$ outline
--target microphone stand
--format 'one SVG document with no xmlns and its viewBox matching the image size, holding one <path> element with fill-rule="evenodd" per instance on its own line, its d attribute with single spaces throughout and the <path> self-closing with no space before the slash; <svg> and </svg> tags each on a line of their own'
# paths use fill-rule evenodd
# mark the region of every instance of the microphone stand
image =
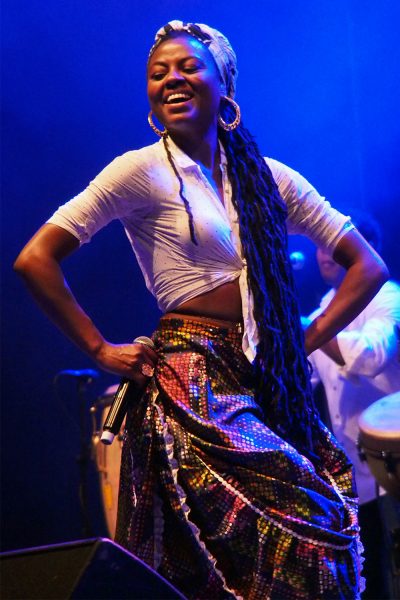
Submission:
<svg viewBox="0 0 400 600">
<path fill-rule="evenodd" d="M 92 528 L 90 522 L 88 510 L 88 466 L 90 458 L 90 451 L 87 439 L 86 397 L 86 391 L 88 380 L 79 377 L 78 384 L 78 394 L 80 409 L 80 452 L 76 459 L 79 466 L 79 496 L 81 512 L 81 530 L 84 538 L 92 536 Z"/>
<path fill-rule="evenodd" d="M 88 385 L 93 382 L 93 379 L 99 376 L 99 372 L 89 369 L 79 371 L 77 370 L 68 370 L 60 371 L 55 378 L 55 383 L 61 375 L 77 378 L 77 392 L 79 403 L 80 446 L 80 451 L 76 458 L 79 468 L 79 497 L 81 516 L 81 533 L 84 538 L 92 536 L 92 529 L 89 517 L 88 504 L 88 467 L 91 457 L 91 447 L 87 437 L 87 414 L 86 407 L 87 403 L 86 396 L 86 390 Z"/>
</svg>

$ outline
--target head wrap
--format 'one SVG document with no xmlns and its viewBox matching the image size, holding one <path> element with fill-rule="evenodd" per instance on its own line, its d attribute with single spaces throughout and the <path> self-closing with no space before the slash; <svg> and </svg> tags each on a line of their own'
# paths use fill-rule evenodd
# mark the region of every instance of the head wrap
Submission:
<svg viewBox="0 0 400 600">
<path fill-rule="evenodd" d="M 228 39 L 219 31 L 204 24 L 192 23 L 185 23 L 178 20 L 174 20 L 158 30 L 155 37 L 155 41 L 149 53 L 149 60 L 152 55 L 160 43 L 166 39 L 171 32 L 184 32 L 199 40 L 203 44 L 207 47 L 214 59 L 221 77 L 224 87 L 224 94 L 232 98 L 235 96 L 236 80 L 238 73 L 236 55 Z"/>
</svg>

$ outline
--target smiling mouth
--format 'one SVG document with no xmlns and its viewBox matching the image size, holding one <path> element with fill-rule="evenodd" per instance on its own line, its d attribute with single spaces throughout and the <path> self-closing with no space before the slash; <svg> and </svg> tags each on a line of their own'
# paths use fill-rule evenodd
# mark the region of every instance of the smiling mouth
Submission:
<svg viewBox="0 0 400 600">
<path fill-rule="evenodd" d="M 193 96 L 189 94 L 185 93 L 175 93 L 170 95 L 164 100 L 164 104 L 174 104 L 183 103 L 189 101 Z"/>
</svg>

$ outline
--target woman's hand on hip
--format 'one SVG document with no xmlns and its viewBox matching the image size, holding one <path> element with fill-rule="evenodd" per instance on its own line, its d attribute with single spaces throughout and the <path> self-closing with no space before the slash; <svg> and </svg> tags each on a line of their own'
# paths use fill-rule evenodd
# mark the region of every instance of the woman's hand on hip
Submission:
<svg viewBox="0 0 400 600">
<path fill-rule="evenodd" d="M 157 353 L 152 348 L 142 343 L 114 344 L 105 341 L 97 351 L 94 358 L 99 367 L 108 372 L 133 380 L 137 385 L 141 387 L 147 384 L 155 369 L 158 359 Z"/>
</svg>

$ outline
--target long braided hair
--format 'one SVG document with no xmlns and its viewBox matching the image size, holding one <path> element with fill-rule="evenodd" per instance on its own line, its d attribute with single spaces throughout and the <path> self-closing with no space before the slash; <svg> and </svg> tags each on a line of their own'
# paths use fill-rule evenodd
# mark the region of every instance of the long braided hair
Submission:
<svg viewBox="0 0 400 600">
<path fill-rule="evenodd" d="M 313 448 L 318 429 L 316 425 L 317 415 L 313 400 L 308 363 L 304 347 L 304 337 L 301 325 L 300 312 L 288 253 L 286 224 L 287 210 L 271 172 L 251 134 L 241 123 L 235 130 L 228 132 L 220 128 L 219 135 L 227 156 L 228 172 L 232 188 L 232 200 L 239 216 L 240 236 L 244 254 L 248 267 L 248 283 L 254 298 L 254 316 L 259 334 L 255 366 L 257 378 L 256 400 L 263 409 L 267 424 L 282 437 L 315 459 Z M 230 122 L 234 119 L 233 109 L 228 104 L 221 110 L 224 120 Z"/>
<path fill-rule="evenodd" d="M 265 421 L 271 429 L 315 462 L 318 458 L 313 451 L 318 430 L 316 426 L 317 418 L 310 382 L 309 367 L 304 348 L 304 339 L 290 261 L 288 257 L 286 219 L 287 211 L 271 172 L 260 152 L 254 139 L 246 128 L 241 123 L 234 131 L 228 132 L 220 129 L 219 136 L 226 153 L 229 177 L 232 187 L 232 200 L 239 216 L 240 236 L 244 255 L 248 268 L 248 284 L 254 299 L 254 315 L 259 335 L 256 358 L 254 363 L 257 385 L 255 392 L 255 399 L 264 412 Z M 189 204 L 183 193 L 183 182 L 176 168 L 166 137 L 163 140 L 168 159 L 180 183 L 180 195 L 187 211 L 192 242 L 197 244 L 193 219 Z M 223 112 L 224 121 L 232 121 L 231 109 L 228 105 Z"/>
</svg>

